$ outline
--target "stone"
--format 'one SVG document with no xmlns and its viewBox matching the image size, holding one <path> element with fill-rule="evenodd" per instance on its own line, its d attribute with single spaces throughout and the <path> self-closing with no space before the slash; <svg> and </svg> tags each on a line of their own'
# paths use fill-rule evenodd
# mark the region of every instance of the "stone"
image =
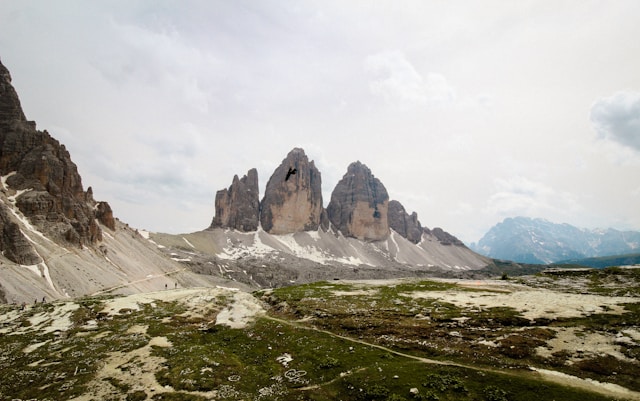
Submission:
<svg viewBox="0 0 640 401">
<path fill-rule="evenodd" d="M 406 211 L 403 205 L 398 201 L 392 199 L 389 203 L 388 214 L 389 227 L 405 238 L 415 244 L 419 243 L 422 237 L 423 230 L 420 223 L 416 212 L 413 212 L 410 216 Z"/>
<path fill-rule="evenodd" d="M 365 241 L 380 241 L 388 238 L 390 231 L 388 221 L 388 211 L 389 197 L 385 187 L 371 172 L 367 166 L 358 161 L 349 165 L 346 173 L 333 190 L 327 212 L 330 221 L 344 236 L 356 238 Z"/>
<path fill-rule="evenodd" d="M 258 178 L 257 169 L 250 169 L 240 180 L 236 174 L 229 189 L 222 189 L 216 193 L 215 204 L 215 215 L 211 224 L 210 228 L 230 228 L 245 232 L 253 231 L 257 230 L 259 222 L 259 195 Z"/>
<path fill-rule="evenodd" d="M 294 148 L 276 169 L 270 178 L 266 186 L 265 193 L 260 205 L 260 220 L 262 228 L 266 231 L 273 234 L 284 234 L 307 231 L 317 230 L 321 223 L 322 218 L 323 206 L 321 187 L 321 175 L 313 161 L 309 161 L 303 149 L 299 148 Z"/>
</svg>

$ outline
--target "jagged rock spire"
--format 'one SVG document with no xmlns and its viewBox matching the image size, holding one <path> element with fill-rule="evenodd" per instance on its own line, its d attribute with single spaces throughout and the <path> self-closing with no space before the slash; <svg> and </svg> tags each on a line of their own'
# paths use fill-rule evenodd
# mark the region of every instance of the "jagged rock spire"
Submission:
<svg viewBox="0 0 640 401">
<path fill-rule="evenodd" d="M 233 179 L 232 184 L 229 188 L 220 190 L 216 193 L 215 204 L 215 215 L 210 228 L 222 227 L 235 229 L 243 232 L 254 231 L 258 228 L 259 218 L 259 199 L 258 176 L 256 168 L 252 168 L 240 180 L 236 174 Z"/>
<path fill-rule="evenodd" d="M 313 161 L 309 161 L 303 149 L 299 148 L 294 148 L 276 169 L 266 185 L 265 193 L 260 206 L 261 211 L 260 216 L 261 225 L 264 230 L 273 234 L 283 234 L 301 231 L 317 230 L 320 224 L 323 208 L 321 185 L 321 175 Z M 295 174 L 290 173 L 295 169 Z"/>
<path fill-rule="evenodd" d="M 386 239 L 390 233 L 387 214 L 388 210 L 389 197 L 385 187 L 371 172 L 367 166 L 358 161 L 349 165 L 347 172 L 338 183 L 332 193 L 330 202 L 327 208 L 327 212 L 330 222 L 345 235 L 367 241 L 376 241 Z"/>
</svg>

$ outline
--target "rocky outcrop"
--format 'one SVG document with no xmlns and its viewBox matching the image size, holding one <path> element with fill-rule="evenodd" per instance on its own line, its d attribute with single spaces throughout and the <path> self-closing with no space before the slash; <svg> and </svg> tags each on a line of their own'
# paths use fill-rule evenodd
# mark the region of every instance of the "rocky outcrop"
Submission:
<svg viewBox="0 0 640 401">
<path fill-rule="evenodd" d="M 11 124 L 22 123 L 26 123 L 26 118 L 21 107 L 19 99 L 17 94 L 11 83 L 11 77 L 7 68 L 0 62 L 0 127 L 4 127 Z"/>
<path fill-rule="evenodd" d="M 65 240 L 79 245 L 94 243 L 102 239 L 102 233 L 96 221 L 95 204 L 87 201 L 88 196 L 83 190 L 81 178 L 65 147 L 49 135 L 47 131 L 36 131 L 35 123 L 27 121 L 21 108 L 18 97 L 11 83 L 11 78 L 7 69 L 0 63 L 0 175 L 5 176 L 7 186 L 14 191 L 21 191 L 16 200 L 16 204 L 20 210 L 39 230 L 55 239 Z"/>
<path fill-rule="evenodd" d="M 265 193 L 260 205 L 260 219 L 263 230 L 273 234 L 284 234 L 304 231 L 317 230 L 321 222 L 323 207 L 321 187 L 321 175 L 313 161 L 309 161 L 302 148 L 294 148 L 281 163 L 270 178 L 266 186 Z"/>
<path fill-rule="evenodd" d="M 392 199 L 389 203 L 388 212 L 388 217 L 389 227 L 405 238 L 415 244 L 419 243 L 421 239 L 423 231 L 416 212 L 413 212 L 410 216 L 406 211 L 402 204 L 398 201 Z"/>
<path fill-rule="evenodd" d="M 447 232 L 441 228 L 437 227 L 429 231 L 428 227 L 423 229 L 425 233 L 433 235 L 442 245 L 449 246 L 449 245 L 453 246 L 457 246 L 466 247 L 464 243 L 454 236 Z"/>
<path fill-rule="evenodd" d="M 384 186 L 371 172 L 367 166 L 358 161 L 349 165 L 347 172 L 338 183 L 332 193 L 330 202 L 327 208 L 327 212 L 330 222 L 344 235 L 366 241 L 377 241 L 386 239 L 390 233 L 388 219 L 388 211 L 389 197 Z"/>
<path fill-rule="evenodd" d="M 110 230 L 115 231 L 115 219 L 113 215 L 113 212 L 110 206 L 107 202 L 102 201 L 98 202 L 95 208 L 95 213 L 96 217 L 100 223 L 109 228 Z"/>
<path fill-rule="evenodd" d="M 0 248 L 5 257 L 15 263 L 23 265 L 34 265 L 43 261 L 35 250 L 33 246 L 21 231 L 19 226 L 11 219 L 11 213 L 3 203 L 0 203 Z"/>
<path fill-rule="evenodd" d="M 239 179 L 237 175 L 234 176 L 231 186 L 227 189 L 220 190 L 216 193 L 215 204 L 215 215 L 210 227 L 214 228 L 218 227 L 235 229 L 243 232 L 254 231 L 258 228 L 259 218 L 259 198 L 258 177 L 257 170 L 254 168 L 248 171 L 246 175 Z"/>
</svg>

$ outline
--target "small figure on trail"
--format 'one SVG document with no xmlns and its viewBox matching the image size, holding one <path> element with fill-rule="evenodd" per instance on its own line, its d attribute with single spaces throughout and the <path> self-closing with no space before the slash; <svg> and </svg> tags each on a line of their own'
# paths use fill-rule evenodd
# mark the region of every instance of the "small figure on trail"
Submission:
<svg viewBox="0 0 640 401">
<path fill-rule="evenodd" d="M 43 296 L 42 303 L 44 304 L 46 302 L 46 298 L 44 297 Z"/>
<path fill-rule="evenodd" d="M 165 283 L 165 290 L 167 290 L 168 285 Z"/>
<path fill-rule="evenodd" d="M 174 289 L 177 289 L 178 284 L 179 283 L 175 282 L 174 287 Z"/>
</svg>

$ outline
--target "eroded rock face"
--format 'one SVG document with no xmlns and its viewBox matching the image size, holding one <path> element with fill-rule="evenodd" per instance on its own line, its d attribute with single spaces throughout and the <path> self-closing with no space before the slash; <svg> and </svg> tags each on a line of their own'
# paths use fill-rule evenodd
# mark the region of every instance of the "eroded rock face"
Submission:
<svg viewBox="0 0 640 401">
<path fill-rule="evenodd" d="M 410 216 L 399 201 L 392 200 L 389 202 L 388 219 L 390 228 L 410 241 L 416 244 L 420 242 L 422 236 L 423 230 L 418 219 L 417 213 L 413 212 Z"/>
<path fill-rule="evenodd" d="M 216 193 L 215 204 L 215 216 L 212 221 L 211 228 L 221 227 L 222 228 L 230 228 L 245 232 L 250 231 L 254 231 L 258 228 L 259 218 L 259 196 L 258 177 L 257 170 L 254 168 L 247 172 L 240 180 L 236 174 L 233 179 L 232 184 L 228 189 L 221 190 Z"/>
<path fill-rule="evenodd" d="M 437 227 L 431 230 L 424 228 L 424 232 L 432 235 L 437 238 L 439 242 L 443 245 L 447 245 L 456 246 L 466 247 L 465 244 L 456 237 L 449 233 L 443 230 L 442 228 Z"/>
<path fill-rule="evenodd" d="M 0 248 L 6 258 L 16 263 L 24 265 L 34 265 L 43 261 L 35 250 L 33 246 L 23 234 L 17 224 L 13 222 L 10 216 L 11 213 L 3 203 L 0 203 Z"/>
<path fill-rule="evenodd" d="M 386 239 L 389 235 L 388 213 L 389 197 L 384 185 L 373 175 L 367 166 L 358 161 L 350 164 L 346 173 L 333 190 L 330 203 L 327 208 L 327 213 L 330 221 L 344 235 L 367 241 L 377 241 Z"/>
<path fill-rule="evenodd" d="M 321 186 L 321 175 L 313 161 L 309 161 L 302 148 L 294 148 L 287 156 L 269 179 L 260 207 L 260 219 L 263 230 L 273 234 L 284 234 L 304 231 L 317 230 L 321 222 L 323 208 Z"/>
<path fill-rule="evenodd" d="M 27 121 L 21 108 L 19 99 L 11 83 L 11 78 L 7 69 L 0 63 L 0 175 L 9 176 L 5 182 L 11 190 L 26 190 L 17 199 L 16 204 L 25 216 L 43 232 L 55 239 L 63 239 L 79 245 L 98 242 L 102 239 L 102 233 L 95 219 L 94 203 L 88 202 L 88 197 L 83 189 L 80 175 L 66 148 L 44 131 L 36 130 L 35 123 Z"/>
<path fill-rule="evenodd" d="M 96 217 L 100 222 L 111 230 L 115 232 L 115 219 L 113 215 L 113 211 L 108 203 L 103 201 L 97 203 L 95 210 Z"/>
</svg>

